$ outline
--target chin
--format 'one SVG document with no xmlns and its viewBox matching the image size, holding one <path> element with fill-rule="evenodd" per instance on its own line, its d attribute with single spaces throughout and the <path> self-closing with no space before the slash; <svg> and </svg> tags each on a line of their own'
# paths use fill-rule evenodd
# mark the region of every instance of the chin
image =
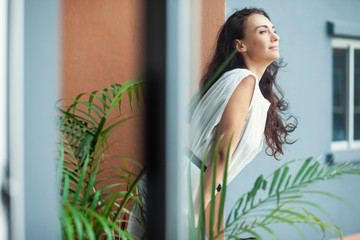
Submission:
<svg viewBox="0 0 360 240">
<path fill-rule="evenodd" d="M 272 56 L 272 57 L 268 59 L 268 65 L 269 65 L 280 58 L 280 55 L 276 55 L 278 56 Z"/>
<path fill-rule="evenodd" d="M 272 59 L 272 61 L 278 60 L 280 58 L 280 54 L 275 54 Z"/>
</svg>

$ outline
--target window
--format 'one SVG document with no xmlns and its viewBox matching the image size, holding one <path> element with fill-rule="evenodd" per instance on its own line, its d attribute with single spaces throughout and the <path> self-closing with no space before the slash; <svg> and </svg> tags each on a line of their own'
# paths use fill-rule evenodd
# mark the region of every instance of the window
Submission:
<svg viewBox="0 0 360 240">
<path fill-rule="evenodd" d="M 332 45 L 333 49 L 332 54 L 333 61 L 332 76 L 333 79 L 332 86 L 332 146 L 331 147 L 333 151 L 356 149 L 360 149 L 360 40 L 334 38 L 332 41 Z"/>
</svg>

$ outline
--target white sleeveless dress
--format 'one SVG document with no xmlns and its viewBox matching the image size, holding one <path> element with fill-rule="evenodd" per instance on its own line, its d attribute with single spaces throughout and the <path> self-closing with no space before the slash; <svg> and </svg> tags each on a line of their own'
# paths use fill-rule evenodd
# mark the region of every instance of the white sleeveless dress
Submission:
<svg viewBox="0 0 360 240">
<path fill-rule="evenodd" d="M 211 87 L 201 99 L 195 109 L 190 122 L 190 150 L 202 161 L 209 146 L 212 146 L 215 140 L 218 126 L 226 106 L 235 89 L 242 80 L 249 75 L 254 75 L 256 82 L 252 99 L 249 108 L 239 139 L 234 150 L 230 164 L 228 168 L 228 173 L 227 184 L 231 182 L 244 167 L 259 153 L 262 148 L 264 140 L 264 132 L 267 115 L 270 103 L 262 94 L 259 87 L 259 82 L 255 75 L 250 71 L 246 69 L 242 69 L 238 68 L 224 73 Z M 200 168 L 191 162 L 192 197 L 194 199 L 199 189 L 200 177 Z M 207 166 L 213 154 L 212 147 L 204 164 Z"/>
</svg>

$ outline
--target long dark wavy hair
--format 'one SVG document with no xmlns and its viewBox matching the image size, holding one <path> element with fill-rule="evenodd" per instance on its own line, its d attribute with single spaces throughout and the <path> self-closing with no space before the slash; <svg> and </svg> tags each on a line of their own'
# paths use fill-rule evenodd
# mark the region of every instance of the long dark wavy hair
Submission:
<svg viewBox="0 0 360 240">
<path fill-rule="evenodd" d="M 284 100 L 284 96 L 280 87 L 276 82 L 276 77 L 280 68 L 284 66 L 281 61 L 273 61 L 267 68 L 263 75 L 259 84 L 261 91 L 264 96 L 271 104 L 268 110 L 266 124 L 264 132 L 267 145 L 266 152 L 268 155 L 273 156 L 278 160 L 278 156 L 279 154 L 283 155 L 283 144 L 291 144 L 295 142 L 288 139 L 289 133 L 293 132 L 297 126 L 297 119 L 293 116 L 284 119 L 283 115 L 288 108 L 288 103 Z M 219 31 L 215 52 L 202 77 L 200 84 L 202 89 L 208 84 L 212 76 L 214 76 L 220 67 L 229 57 L 235 51 L 235 39 L 243 40 L 245 36 L 245 26 L 247 18 L 253 14 L 260 14 L 271 20 L 264 10 L 255 8 L 245 8 L 232 14 Z M 244 59 L 240 53 L 236 53 L 235 55 L 223 69 L 215 80 L 208 85 L 205 93 L 219 78 L 223 73 L 236 68 L 247 68 Z M 289 122 L 290 119 L 294 119 L 294 123 Z"/>
</svg>

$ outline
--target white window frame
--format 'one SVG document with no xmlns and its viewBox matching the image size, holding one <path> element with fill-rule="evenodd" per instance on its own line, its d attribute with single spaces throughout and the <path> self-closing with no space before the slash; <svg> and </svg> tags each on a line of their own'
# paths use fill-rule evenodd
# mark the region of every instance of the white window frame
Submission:
<svg viewBox="0 0 360 240">
<path fill-rule="evenodd" d="M 7 122 L 7 57 L 7 37 L 8 39 L 7 31 L 8 21 L 7 23 L 8 13 L 8 5 L 7 0 L 0 0 L 0 190 L 5 184 L 4 182 L 8 181 L 6 174 L 5 175 L 8 161 L 8 155 L 7 150 L 8 146 L 7 141 L 8 141 L 7 130 L 8 125 Z M 8 217 L 5 210 L 8 210 L 8 206 L 4 206 L 3 202 L 0 198 L 0 239 L 8 239 L 9 226 Z M 0 196 L 3 194 L 0 191 Z"/>
<path fill-rule="evenodd" d="M 348 116 L 346 116 L 347 120 L 347 132 L 348 140 L 340 141 L 332 141 L 331 146 L 331 151 L 342 151 L 360 149 L 360 140 L 354 140 L 354 65 L 355 61 L 354 56 L 354 50 L 360 50 L 360 40 L 351 39 L 343 38 L 336 38 L 334 37 L 331 42 L 332 48 L 340 49 L 344 49 L 348 50 L 348 67 L 347 71 L 348 75 L 347 83 L 348 93 L 347 95 L 348 99 Z"/>
</svg>

